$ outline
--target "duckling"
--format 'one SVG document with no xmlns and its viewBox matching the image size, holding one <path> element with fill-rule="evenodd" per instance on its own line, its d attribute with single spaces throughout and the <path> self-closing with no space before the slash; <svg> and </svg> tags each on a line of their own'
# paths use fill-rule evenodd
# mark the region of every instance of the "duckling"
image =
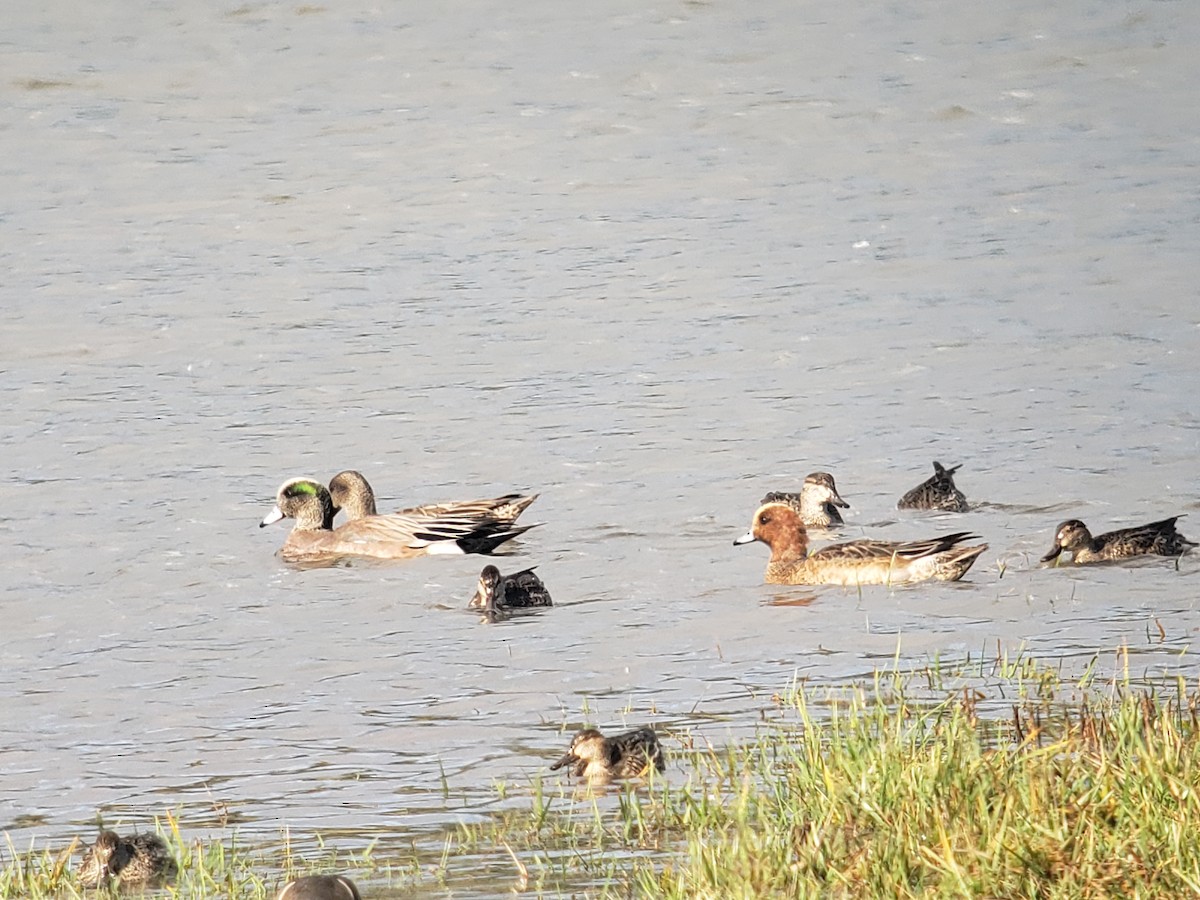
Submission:
<svg viewBox="0 0 1200 900">
<path fill-rule="evenodd" d="M 939 462 L 933 461 L 935 475 L 902 496 L 896 506 L 901 509 L 917 509 L 965 512 L 969 510 L 969 506 L 963 493 L 955 485 L 953 475 L 961 468 L 961 464 L 946 470 Z"/>
<path fill-rule="evenodd" d="M 593 782 L 606 782 L 619 778 L 636 778 L 644 775 L 652 768 L 661 773 L 665 768 L 664 756 L 655 732 L 647 726 L 606 739 L 600 731 L 591 728 L 582 730 L 575 735 L 567 752 L 549 768 L 553 771 L 571 764 L 573 774 Z"/>
<path fill-rule="evenodd" d="M 1180 515 L 1166 519 L 1130 528 L 1116 530 L 1093 537 L 1085 524 L 1078 519 L 1066 520 L 1057 527 L 1052 548 L 1041 560 L 1044 564 L 1056 560 L 1063 551 L 1071 553 L 1074 565 L 1127 559 L 1143 555 L 1179 556 L 1198 545 L 1177 532 L 1175 524 Z"/>
<path fill-rule="evenodd" d="M 534 567 L 509 575 L 501 575 L 497 567 L 493 565 L 486 565 L 481 572 L 476 592 L 469 602 L 468 608 L 485 610 L 492 613 L 504 610 L 543 607 L 553 606 L 550 594 L 541 580 L 534 572 Z"/>
<path fill-rule="evenodd" d="M 276 900 L 361 900 L 361 896 L 354 882 L 345 876 L 337 875 L 313 875 L 295 879 L 284 886 L 277 896 Z"/>
<path fill-rule="evenodd" d="M 770 492 L 760 501 L 760 505 L 771 502 L 781 502 L 786 503 L 798 511 L 805 525 L 813 527 L 826 527 L 844 524 L 843 519 L 837 508 L 849 508 L 850 504 L 840 497 L 833 476 L 825 472 L 814 472 L 806 476 L 799 493 L 777 492 Z"/>
<path fill-rule="evenodd" d="M 94 843 L 85 853 L 78 870 L 78 878 L 85 886 L 101 886 L 111 877 L 119 878 L 122 886 L 157 883 L 176 876 L 177 867 L 164 842 L 156 836 L 148 834 L 136 834 L 124 839 L 113 831 L 102 830 Z"/>
</svg>

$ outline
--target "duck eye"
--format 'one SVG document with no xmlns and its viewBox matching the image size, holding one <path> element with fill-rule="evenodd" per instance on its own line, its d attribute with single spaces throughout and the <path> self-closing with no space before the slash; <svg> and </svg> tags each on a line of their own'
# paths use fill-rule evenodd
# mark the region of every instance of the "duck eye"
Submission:
<svg viewBox="0 0 1200 900">
<path fill-rule="evenodd" d="M 763 525 L 771 523 L 771 515 L 768 513 L 762 513 L 759 518 L 759 524 Z"/>
</svg>

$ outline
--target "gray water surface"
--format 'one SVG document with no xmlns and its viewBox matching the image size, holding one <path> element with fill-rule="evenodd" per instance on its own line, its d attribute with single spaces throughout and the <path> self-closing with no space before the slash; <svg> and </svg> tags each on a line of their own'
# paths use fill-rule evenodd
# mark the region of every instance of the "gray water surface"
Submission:
<svg viewBox="0 0 1200 900">
<path fill-rule="evenodd" d="M 1200 15 L 1191 3 L 866 4 L 859 10 L 808 2 L 554 3 L 433 5 L 17 4 L 0 36 L 0 205 L 3 558 L 0 562 L 0 823 L 17 848 L 91 836 L 96 818 L 137 829 L 174 810 L 186 836 L 312 846 L 318 832 L 353 850 L 486 816 L 500 780 L 523 792 L 584 722 L 611 729 L 648 723 L 718 745 L 749 736 L 772 694 L 798 678 L 836 685 L 885 667 L 1024 652 L 1081 673 L 1098 653 L 1100 672 L 1151 678 L 1200 676 L 1197 559 L 1073 570 L 1036 568 L 1059 520 L 1078 516 L 1100 531 L 1185 512 L 1181 531 L 1200 539 L 1199 115 L 1195 101 Z M 544 615 L 489 626 L 463 609 L 484 561 L 473 556 L 295 572 L 273 556 L 287 530 L 255 527 L 287 476 L 329 477 L 345 467 L 364 471 L 386 508 L 527 490 L 542 494 L 524 518 L 540 522 L 502 567 L 537 565 L 559 605 Z M 794 488 L 816 469 L 831 470 L 851 508 L 841 536 L 904 539 L 970 528 L 991 545 L 964 582 L 889 589 L 763 587 L 764 546 L 732 547 L 766 490 Z M 930 474 L 932 459 L 956 465 L 973 512 L 941 515 L 897 512 L 895 499 Z"/>
</svg>

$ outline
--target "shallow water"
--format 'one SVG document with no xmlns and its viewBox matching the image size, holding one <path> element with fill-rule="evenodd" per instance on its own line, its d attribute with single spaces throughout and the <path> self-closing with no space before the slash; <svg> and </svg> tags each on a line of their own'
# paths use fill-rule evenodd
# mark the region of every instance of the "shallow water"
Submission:
<svg viewBox="0 0 1200 900">
<path fill-rule="evenodd" d="M 8 16 L 3 54 L 0 385 L 6 407 L 0 703 L 5 780 L 0 821 L 17 847 L 89 834 L 96 815 L 133 828 L 175 809 L 188 836 L 227 836 L 226 815 L 246 842 L 307 844 L 319 830 L 350 849 L 438 830 L 494 808 L 493 781 L 527 784 L 584 721 L 606 728 L 651 723 L 719 744 L 750 733 L 772 694 L 796 677 L 835 684 L 889 665 L 1024 651 L 1081 672 L 1092 659 L 1138 678 L 1197 677 L 1197 559 L 1077 570 L 1035 568 L 1059 520 L 1079 516 L 1099 531 L 1198 509 L 1197 116 L 1193 100 L 1200 21 L 1189 4 L 897 4 L 855 11 L 808 3 L 565 6 L 479 3 L 452 20 L 423 7 L 160 4 L 26 5 Z M 255 527 L 286 476 L 328 477 L 347 466 L 366 472 L 386 508 L 521 490 L 542 492 L 524 518 L 539 522 L 504 568 L 537 564 L 559 605 L 544 615 L 487 626 L 463 609 L 482 563 L 477 556 L 294 572 L 272 556 L 286 530 Z M 731 547 L 767 489 L 794 489 L 813 469 L 831 470 L 851 507 L 843 537 L 909 538 L 968 528 L 991 545 L 964 583 L 856 591 L 761 586 L 765 547 Z M 895 498 L 930 475 L 932 459 L 963 464 L 957 483 L 977 508 L 960 516 L 899 513 Z"/>
</svg>

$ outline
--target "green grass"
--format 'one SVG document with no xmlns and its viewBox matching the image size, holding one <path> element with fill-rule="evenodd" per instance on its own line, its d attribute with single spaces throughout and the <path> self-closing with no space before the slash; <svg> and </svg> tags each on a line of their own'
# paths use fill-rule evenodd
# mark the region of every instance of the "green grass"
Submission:
<svg viewBox="0 0 1200 900">
<path fill-rule="evenodd" d="M 871 686 L 814 695 L 798 686 L 777 697 L 778 714 L 752 744 L 694 752 L 674 762 L 687 773 L 683 786 L 663 782 L 612 797 L 535 797 L 528 812 L 507 814 L 488 827 L 465 830 L 460 838 L 466 846 L 511 845 L 537 887 L 612 896 L 701 897 L 1176 897 L 1200 894 L 1200 697 L 1178 685 L 1169 690 L 1121 685 L 1063 684 L 1055 671 L 1020 660 L 989 679 L 973 678 L 952 689 L 938 668 L 904 678 L 881 674 Z"/>
<path fill-rule="evenodd" d="M 159 823 L 158 834 L 168 843 L 179 865 L 179 875 L 167 888 L 145 891 L 133 890 L 134 895 L 150 894 L 184 898 L 235 898 L 239 900 L 269 900 L 287 878 L 321 872 L 349 873 L 356 878 L 379 878 L 390 883 L 412 882 L 415 869 L 377 861 L 371 845 L 354 855 L 326 850 L 319 842 L 313 858 L 306 859 L 294 850 L 286 833 L 282 848 L 271 852 L 241 846 L 235 835 L 226 842 L 187 841 L 176 818 L 168 814 L 166 824 Z M 84 849 L 79 841 L 55 851 L 47 849 L 19 851 L 9 840 L 0 853 L 0 898 L 75 898 L 116 895 L 116 891 L 83 887 L 73 873 Z"/>
<path fill-rule="evenodd" d="M 697 735 L 676 735 L 664 742 L 671 754 L 669 777 L 594 793 L 557 779 L 496 787 L 506 809 L 488 820 L 385 854 L 372 845 L 349 857 L 318 847 L 305 860 L 287 842 L 270 853 L 239 847 L 236 842 L 188 843 L 174 818 L 162 829 L 182 867 L 171 897 L 270 898 L 285 874 L 338 870 L 356 877 L 366 896 L 476 892 L 681 898 L 789 896 L 828 897 L 1171 898 L 1200 895 L 1200 696 L 1180 682 L 1135 685 L 1127 678 L 1098 684 L 1092 669 L 1070 682 L 1057 671 L 1020 658 L 952 669 L 935 665 L 910 674 L 879 673 L 871 684 L 818 690 L 795 683 L 776 695 L 752 742 L 727 746 L 701 746 Z M 82 897 L 69 853 L 9 848 L 0 861 L 0 897 Z"/>
</svg>

